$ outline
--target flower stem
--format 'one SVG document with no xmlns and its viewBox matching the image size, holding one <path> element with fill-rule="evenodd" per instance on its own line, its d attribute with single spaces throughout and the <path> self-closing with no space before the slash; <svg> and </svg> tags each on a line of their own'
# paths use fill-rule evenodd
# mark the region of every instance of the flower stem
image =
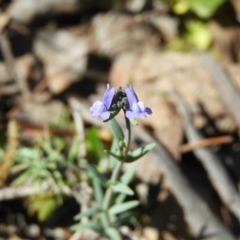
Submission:
<svg viewBox="0 0 240 240">
<path fill-rule="evenodd" d="M 103 204 L 104 213 L 103 222 L 105 227 L 109 227 L 110 225 L 110 220 L 107 211 L 109 209 L 111 202 L 113 191 L 111 187 L 108 187 L 107 191 L 106 192 L 104 197 Z M 123 163 L 120 161 L 118 161 L 113 171 L 110 182 L 116 182 L 120 173 L 121 168 Z"/>
<path fill-rule="evenodd" d="M 121 161 L 117 161 L 117 163 L 113 171 L 110 181 L 111 183 L 115 183 L 119 177 L 122 166 L 127 155 L 129 150 L 131 138 L 131 128 L 129 119 L 125 117 L 126 126 L 127 130 L 126 147 L 123 153 L 122 154 L 123 157 L 122 157 Z M 113 191 L 111 187 L 108 187 L 108 188 L 104 196 L 103 202 L 103 206 L 104 212 L 102 218 L 105 229 L 106 228 L 110 226 L 110 221 L 109 217 L 108 212 L 107 212 L 111 204 L 112 197 L 113 193 Z"/>
<path fill-rule="evenodd" d="M 129 120 L 125 115 L 125 119 L 127 131 L 126 147 L 125 150 L 124 157 L 125 159 L 127 155 L 129 150 L 131 139 L 131 125 Z"/>
</svg>

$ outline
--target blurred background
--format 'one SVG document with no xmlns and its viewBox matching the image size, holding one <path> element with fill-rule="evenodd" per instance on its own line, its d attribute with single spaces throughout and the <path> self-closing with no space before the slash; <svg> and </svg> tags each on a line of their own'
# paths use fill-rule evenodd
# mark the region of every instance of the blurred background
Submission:
<svg viewBox="0 0 240 240">
<path fill-rule="evenodd" d="M 134 199 L 140 200 L 140 206 L 133 210 L 118 228 L 124 239 L 157 240 L 224 239 L 240 239 L 240 197 L 239 193 L 240 161 L 239 127 L 240 123 L 240 1 L 235 0 L 39 0 L 0 0 L 0 239 L 105 239 L 100 236 L 78 236 L 69 228 L 75 223 L 74 216 L 95 202 L 91 179 L 87 171 L 79 166 L 81 158 L 94 165 L 105 175 L 109 176 L 107 155 L 102 150 L 110 148 L 112 136 L 107 124 L 91 117 L 89 110 L 94 101 L 101 99 L 107 83 L 117 88 L 132 84 L 140 100 L 153 110 L 153 114 L 140 121 L 134 131 L 133 148 L 153 138 L 157 145 L 155 150 L 140 159 L 137 171 L 131 185 L 135 192 Z"/>
</svg>

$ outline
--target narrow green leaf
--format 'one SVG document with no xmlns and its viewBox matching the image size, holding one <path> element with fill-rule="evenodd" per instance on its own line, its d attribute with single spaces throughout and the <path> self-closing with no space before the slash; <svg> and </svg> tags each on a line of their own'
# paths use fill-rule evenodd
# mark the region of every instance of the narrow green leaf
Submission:
<svg viewBox="0 0 240 240">
<path fill-rule="evenodd" d="M 62 175 L 59 171 L 60 170 L 53 170 L 53 172 L 52 173 L 56 180 L 60 181 L 63 180 L 63 176 Z"/>
<path fill-rule="evenodd" d="M 138 226 L 136 225 L 140 224 L 139 220 L 140 220 L 137 216 L 136 211 L 138 210 L 129 210 L 131 211 L 127 211 L 120 214 L 118 214 L 117 218 L 114 219 L 116 219 L 114 223 L 115 228 L 116 227 L 119 227 L 123 225 L 126 225 L 127 222 L 128 224 Z"/>
<path fill-rule="evenodd" d="M 85 229 L 92 229 L 97 231 L 101 231 L 102 227 L 101 229 L 101 224 L 99 222 L 91 221 L 90 222 L 84 223 L 82 223 L 76 224 L 70 227 L 71 232 L 72 231 L 75 231 Z"/>
<path fill-rule="evenodd" d="M 119 204 L 123 202 L 125 201 L 123 200 L 125 200 L 127 195 L 122 193 L 120 194 L 116 197 L 116 198 L 114 202 L 115 204 Z"/>
<path fill-rule="evenodd" d="M 106 153 L 115 158 L 115 159 L 122 160 L 122 156 L 119 155 L 115 153 L 111 152 L 107 150 L 104 150 L 104 153 Z"/>
<path fill-rule="evenodd" d="M 14 180 L 13 184 L 18 186 L 19 185 L 23 184 L 28 180 L 32 178 L 32 176 L 30 172 L 30 171 L 27 170 L 25 171 L 18 176 L 16 180 Z"/>
<path fill-rule="evenodd" d="M 113 228 L 107 228 L 105 231 L 106 235 L 112 240 L 122 240 L 122 238 L 120 234 L 117 229 Z"/>
<path fill-rule="evenodd" d="M 155 143 L 151 143 L 147 145 L 139 148 L 133 151 L 134 152 L 129 152 L 128 155 L 125 160 L 127 162 L 132 162 L 142 157 L 143 156 L 155 147 L 156 144 Z"/>
<path fill-rule="evenodd" d="M 190 8 L 198 17 L 206 19 L 209 18 L 214 15 L 214 14 L 217 10 L 225 1 L 225 0 L 196 0 L 192 1 L 188 1 L 190 6 Z"/>
<path fill-rule="evenodd" d="M 93 208 L 91 208 L 86 211 L 80 213 L 75 216 L 74 215 L 74 220 L 80 220 L 84 217 L 90 217 L 101 212 L 102 210 L 101 208 L 95 207 Z"/>
<path fill-rule="evenodd" d="M 122 183 L 127 184 L 129 184 L 133 178 L 137 170 L 137 166 L 139 165 L 135 164 L 127 170 L 121 177 L 120 179 Z"/>
<path fill-rule="evenodd" d="M 103 153 L 103 144 L 100 138 L 99 137 L 99 129 L 95 128 L 97 127 L 93 127 L 88 131 L 87 138 L 87 149 L 90 154 L 91 158 L 94 159 L 100 159 L 102 157 Z"/>
<path fill-rule="evenodd" d="M 131 124 L 135 126 L 139 125 L 138 124 L 137 120 L 136 120 L 133 118 L 131 118 L 130 121 Z"/>
<path fill-rule="evenodd" d="M 109 209 L 109 213 L 110 215 L 114 215 L 124 212 L 133 208 L 139 205 L 139 201 L 135 200 L 131 201 L 130 201 L 119 204 L 113 206 Z"/>
<path fill-rule="evenodd" d="M 119 140 L 118 141 L 124 140 L 124 134 L 121 127 L 120 126 L 117 121 L 114 118 L 109 121 L 110 122 L 110 126 L 112 131 L 115 138 Z"/>
<path fill-rule="evenodd" d="M 87 170 L 92 174 L 94 178 L 98 179 L 98 181 L 102 183 L 103 186 L 105 186 L 105 185 L 107 181 L 107 180 L 103 175 L 99 173 L 97 169 L 93 166 L 87 163 L 87 162 L 83 162 L 85 163 L 82 163 L 83 167 Z"/>
<path fill-rule="evenodd" d="M 71 142 L 70 148 L 68 152 L 68 157 L 67 155 L 68 162 L 73 163 L 75 158 L 76 160 L 78 155 L 78 153 L 79 139 L 76 135 L 73 139 L 72 144 Z"/>
<path fill-rule="evenodd" d="M 93 181 L 93 186 L 95 198 L 97 202 L 99 205 L 100 206 L 102 205 L 103 199 L 103 191 L 102 186 L 101 186 L 99 181 L 98 180 L 94 178 Z"/>
<path fill-rule="evenodd" d="M 112 143 L 111 147 L 110 152 L 114 152 L 117 153 L 119 152 L 119 142 L 115 137 L 112 142 Z M 114 167 L 116 164 L 118 160 L 118 159 L 111 155 L 110 156 L 110 164 L 109 168 L 112 169 L 114 169 Z M 117 155 L 119 155 L 118 153 Z"/>
<path fill-rule="evenodd" d="M 129 195 L 133 195 L 134 193 L 132 189 L 130 187 L 123 183 L 119 182 L 115 184 L 110 186 L 114 192 L 125 193 L 123 194 Z"/>
</svg>

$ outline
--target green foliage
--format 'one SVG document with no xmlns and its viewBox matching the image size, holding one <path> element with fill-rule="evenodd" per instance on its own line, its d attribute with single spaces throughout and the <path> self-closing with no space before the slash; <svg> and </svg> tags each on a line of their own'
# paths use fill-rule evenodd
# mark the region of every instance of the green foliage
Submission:
<svg viewBox="0 0 240 240">
<path fill-rule="evenodd" d="M 28 211 L 32 216 L 32 214 L 36 214 L 39 221 L 43 222 L 44 221 L 48 219 L 57 208 L 59 204 L 58 200 L 56 198 L 53 194 L 45 193 L 46 194 L 42 194 L 34 195 L 29 198 L 28 197 L 27 204 Z"/>
<path fill-rule="evenodd" d="M 137 164 L 135 164 L 132 166 L 120 177 L 120 181 L 125 184 L 129 184 L 132 180 L 136 172 L 137 168 Z"/>
<path fill-rule="evenodd" d="M 137 169 L 137 164 L 135 164 L 130 168 L 120 177 L 120 181 L 125 184 L 128 184 L 129 185 L 132 180 L 133 179 Z M 126 196 L 126 194 L 122 193 L 117 196 L 115 200 L 115 204 L 117 204 L 121 203 L 125 200 Z"/>
<path fill-rule="evenodd" d="M 166 44 L 167 49 L 182 51 L 191 51 L 196 49 L 203 50 L 207 50 L 211 47 L 212 39 L 211 33 L 208 24 L 207 20 L 215 18 L 217 12 L 228 0 L 167 0 L 173 12 L 178 15 L 181 23 L 179 30 L 179 34 L 177 38 Z"/>
<path fill-rule="evenodd" d="M 98 129 L 94 127 L 93 127 L 89 129 L 87 133 L 87 141 L 86 143 L 88 155 L 88 159 L 92 162 L 98 163 L 97 162 L 98 160 L 102 158 L 103 154 L 103 144 L 100 139 L 98 133 Z"/>
<path fill-rule="evenodd" d="M 105 150 L 104 152 L 109 154 L 111 156 L 121 161 L 127 162 L 129 163 L 135 161 L 139 159 L 155 147 L 155 143 L 152 143 L 145 146 L 139 148 L 131 152 L 129 151 L 127 155 L 123 159 L 123 156 L 121 154 L 115 153 Z"/>
<path fill-rule="evenodd" d="M 115 183 L 110 185 L 110 189 L 111 187 L 112 189 L 115 193 L 122 193 L 128 195 L 134 195 L 134 193 L 129 186 L 121 182 L 117 182 Z"/>
<path fill-rule="evenodd" d="M 73 123 L 70 109 L 64 106 L 63 106 L 59 114 L 57 114 L 50 119 L 49 126 L 54 127 L 56 127 L 62 129 L 73 130 L 75 129 L 74 122 Z"/>
<path fill-rule="evenodd" d="M 131 162 L 135 161 L 139 159 L 154 148 L 156 144 L 155 143 L 151 143 L 139 148 L 133 151 L 128 153 L 127 157 L 125 159 L 126 162 Z"/>
<path fill-rule="evenodd" d="M 124 134 L 121 127 L 120 126 L 117 121 L 114 118 L 109 121 L 110 122 L 110 126 L 114 136 L 114 138 L 116 138 L 119 142 L 124 140 Z"/>
<path fill-rule="evenodd" d="M 0 165 L 1 163 L 3 158 L 5 145 L 6 143 L 6 136 L 2 133 L 4 132 L 0 132 Z"/>
<path fill-rule="evenodd" d="M 186 25 L 186 31 L 185 38 L 190 46 L 203 50 L 208 48 L 210 46 L 212 39 L 210 31 L 206 25 L 206 24 L 200 21 L 194 20 L 190 21 L 188 21 Z"/>
<path fill-rule="evenodd" d="M 131 120 L 130 118 L 130 123 L 135 126 L 139 125 L 138 124 L 137 119 L 136 121 L 133 117 Z"/>
<path fill-rule="evenodd" d="M 67 159 L 66 159 L 69 164 L 74 164 L 78 162 L 79 160 L 79 151 L 78 153 L 79 149 L 79 139 L 76 135 L 70 142 L 68 146 L 67 146 L 66 142 L 65 145 L 63 140 L 64 148 L 66 148 L 70 150 L 65 154 L 67 155 Z"/>
<path fill-rule="evenodd" d="M 167 48 L 175 50 L 185 51 L 189 51 L 193 49 L 197 49 L 204 50 L 208 49 L 211 46 L 212 38 L 210 31 L 208 27 L 204 22 L 197 20 L 190 20 L 185 23 L 185 28 L 181 36 L 181 37 L 178 38 L 167 44 Z"/>
<path fill-rule="evenodd" d="M 109 214 L 112 215 L 120 214 L 121 213 L 129 210 L 133 208 L 134 208 L 139 205 L 139 201 L 135 200 L 126 202 L 118 204 L 117 204 L 113 206 L 109 209 Z"/>
<path fill-rule="evenodd" d="M 49 191 L 33 196 L 27 200 L 27 207 L 29 212 L 36 215 L 40 221 L 45 221 L 59 205 L 62 201 L 61 187 L 67 184 L 70 185 L 74 184 L 65 178 L 64 171 L 68 168 L 76 169 L 74 165 L 78 158 L 78 142 L 76 137 L 70 140 L 57 137 L 50 138 L 49 134 L 46 132 L 44 138 L 38 142 L 37 146 L 23 146 L 19 148 L 15 158 L 16 164 L 14 167 L 15 171 L 18 175 L 13 183 L 16 185 L 21 185 L 26 183 L 35 185 L 37 187 L 42 187 L 43 183 L 47 186 Z"/>
<path fill-rule="evenodd" d="M 96 179 L 104 186 L 106 186 L 107 180 L 104 175 L 99 172 L 94 166 L 86 162 L 82 164 L 82 168 L 83 166 L 89 173 L 92 177 Z"/>
<path fill-rule="evenodd" d="M 50 190 L 59 193 L 60 191 L 59 187 L 65 184 L 66 179 L 64 177 L 63 172 L 59 169 L 63 169 L 68 167 L 73 166 L 73 163 L 77 158 L 76 144 L 72 144 L 66 157 L 62 152 L 66 146 L 64 140 L 59 138 L 54 138 L 50 139 L 49 135 L 47 133 L 43 140 L 39 142 L 39 145 L 34 147 L 20 147 L 16 155 L 16 163 L 15 169 L 20 173 L 14 182 L 14 184 L 19 185 L 23 184 L 26 182 L 31 182 L 39 187 L 44 182 L 46 182 L 50 188 Z"/>
<path fill-rule="evenodd" d="M 105 231 L 106 235 L 109 237 L 111 238 L 109 239 L 116 240 L 121 240 L 122 239 L 120 234 L 119 233 L 116 228 L 107 228 Z"/>
<path fill-rule="evenodd" d="M 80 212 L 82 213 L 76 215 L 74 218 L 74 220 L 80 220 L 84 217 L 90 217 L 99 213 L 103 211 L 102 210 L 100 207 L 94 207 L 92 208 L 91 208 L 84 212 Z"/>
<path fill-rule="evenodd" d="M 102 186 L 98 180 L 99 179 L 93 178 L 93 185 L 94 195 L 97 202 L 99 206 L 101 206 L 103 202 L 103 195 L 104 195 Z"/>
<path fill-rule="evenodd" d="M 1 164 L 4 154 L 4 150 L 0 148 L 0 164 Z"/>
<path fill-rule="evenodd" d="M 172 4 L 172 8 L 175 13 L 180 15 L 185 14 L 190 11 L 194 13 L 200 18 L 205 19 L 210 18 L 214 15 L 216 11 L 226 0 L 174 0 Z"/>
<path fill-rule="evenodd" d="M 116 156 L 120 156 L 121 154 L 121 152 L 119 148 L 119 142 L 115 137 L 112 142 L 112 143 L 111 147 L 110 152 L 115 152 L 116 154 Z M 110 158 L 110 164 L 109 169 L 112 170 L 116 164 L 118 160 L 117 158 L 109 154 Z M 105 153 L 108 153 L 108 151 L 104 150 Z"/>
<path fill-rule="evenodd" d="M 77 231 L 85 229 L 92 229 L 98 232 L 102 232 L 102 227 L 100 222 L 98 221 L 93 221 L 95 220 L 91 221 L 90 221 L 86 223 L 80 223 L 76 224 L 71 227 L 70 226 L 70 230 L 75 231 Z"/>
<path fill-rule="evenodd" d="M 110 158 L 110 162 L 108 170 L 112 170 L 112 176 L 108 181 L 104 173 L 99 171 L 99 162 L 94 166 L 88 162 L 82 163 L 82 167 L 86 169 L 92 182 L 95 198 L 97 205 L 84 212 L 82 212 L 75 216 L 75 220 L 81 221 L 70 228 L 74 231 L 86 228 L 91 228 L 103 234 L 113 240 L 121 240 L 122 238 L 116 227 L 121 225 L 122 222 L 127 223 L 135 215 L 132 211 L 132 209 L 139 205 L 139 201 L 133 200 L 125 202 L 126 196 L 134 196 L 134 191 L 129 186 L 129 184 L 133 178 L 136 171 L 136 164 L 132 167 L 121 176 L 119 178 L 121 167 L 124 162 L 130 162 L 135 161 L 154 148 L 155 144 L 149 144 L 136 150 L 131 152 L 128 148 L 130 139 L 125 142 L 123 131 L 115 119 L 111 119 L 109 122 L 114 137 L 110 151 L 103 151 L 109 154 Z M 99 144 L 97 138 L 98 138 L 96 129 L 91 135 L 90 135 L 95 143 L 94 146 Z M 82 221 L 82 217 L 87 217 L 88 223 Z M 130 132 L 130 124 L 126 118 L 127 125 Z M 99 153 L 95 155 L 102 156 Z M 135 121 L 134 125 L 136 125 Z"/>
</svg>

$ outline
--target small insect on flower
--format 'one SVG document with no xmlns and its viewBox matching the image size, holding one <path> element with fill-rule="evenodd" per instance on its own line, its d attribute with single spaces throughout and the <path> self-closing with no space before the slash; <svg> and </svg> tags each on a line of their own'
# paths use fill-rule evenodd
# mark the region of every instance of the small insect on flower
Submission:
<svg viewBox="0 0 240 240">
<path fill-rule="evenodd" d="M 92 113 L 92 117 L 96 117 L 95 118 L 99 116 L 105 121 L 106 120 L 110 117 L 110 113 L 109 110 L 111 106 L 112 102 L 114 96 L 116 91 L 114 87 L 113 86 L 110 90 L 109 88 L 109 84 L 107 84 L 107 90 L 106 90 L 102 99 L 102 101 L 99 101 L 99 100 L 95 102 L 94 103 L 90 109 L 90 110 Z"/>
<path fill-rule="evenodd" d="M 144 118 L 148 115 L 147 114 L 151 115 L 152 114 L 152 110 L 144 105 L 144 103 L 138 100 L 138 98 L 132 86 L 133 85 L 128 85 L 130 86 L 125 87 L 124 91 L 125 91 L 128 101 L 129 105 L 126 112 L 126 117 L 130 119 L 134 118 L 135 117 Z"/>
</svg>

